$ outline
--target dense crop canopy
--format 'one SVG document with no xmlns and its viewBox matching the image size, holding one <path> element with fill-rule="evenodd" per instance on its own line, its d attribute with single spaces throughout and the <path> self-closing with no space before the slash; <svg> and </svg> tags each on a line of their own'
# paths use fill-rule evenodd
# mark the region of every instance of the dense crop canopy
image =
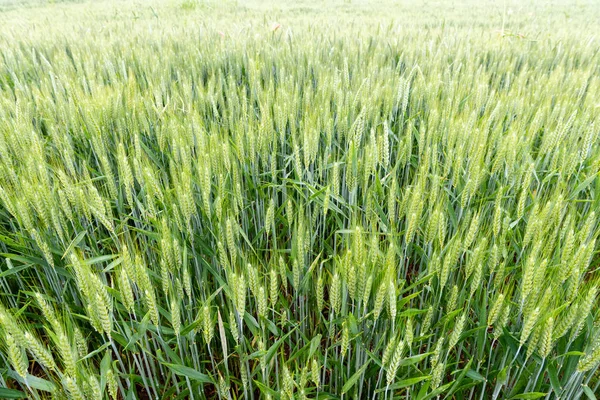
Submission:
<svg viewBox="0 0 600 400">
<path fill-rule="evenodd" d="M 598 311 L 600 186 L 600 71 L 598 7 L 592 3 L 508 5 L 461 3 L 450 8 L 364 3 L 311 3 L 283 6 L 185 0 L 136 5 L 118 2 L 7 6 L 0 18 L 0 397 L 96 399 L 245 399 L 340 398 L 575 399 L 600 393 L 600 316 Z"/>
</svg>

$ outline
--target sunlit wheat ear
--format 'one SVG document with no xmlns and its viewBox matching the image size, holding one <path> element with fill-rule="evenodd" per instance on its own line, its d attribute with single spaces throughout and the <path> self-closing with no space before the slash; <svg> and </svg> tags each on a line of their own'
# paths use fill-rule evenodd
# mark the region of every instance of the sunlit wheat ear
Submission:
<svg viewBox="0 0 600 400">
<path fill-rule="evenodd" d="M 553 335 L 554 319 L 551 317 L 549 317 L 544 324 L 543 329 L 540 340 L 539 346 L 539 350 L 540 356 L 544 359 L 546 359 L 550 353 L 552 349 L 553 341 Z"/>
<path fill-rule="evenodd" d="M 387 284 L 388 308 L 388 312 L 391 319 L 395 320 L 397 313 L 397 298 L 396 287 L 395 282 L 390 280 Z"/>
<path fill-rule="evenodd" d="M 297 290 L 299 289 L 300 281 L 300 268 L 299 261 L 298 259 L 294 259 L 292 263 L 292 286 Z"/>
<path fill-rule="evenodd" d="M 72 376 L 68 376 L 64 378 L 64 383 L 67 390 L 71 398 L 75 400 L 83 400 L 86 398 L 85 397 L 77 383 L 76 379 L 71 377 Z"/>
<path fill-rule="evenodd" d="M 28 361 L 24 350 L 17 343 L 14 337 L 9 334 L 5 334 L 4 338 L 5 340 L 8 356 L 11 365 L 16 372 L 20 376 L 24 379 L 26 379 L 28 374 Z"/>
<path fill-rule="evenodd" d="M 373 277 L 370 273 L 367 278 L 367 280 L 364 284 L 364 289 L 362 298 L 363 304 L 366 307 L 368 305 L 370 297 L 371 297 L 371 292 L 373 284 Z M 367 273 L 363 273 L 363 275 L 365 274 Z"/>
<path fill-rule="evenodd" d="M 202 331 L 204 340 L 207 345 L 209 345 L 214 335 L 214 321 L 212 315 L 210 304 L 205 304 L 202 308 Z"/>
<path fill-rule="evenodd" d="M 445 368 L 444 362 L 436 365 L 432 372 L 431 387 L 434 389 L 438 388 L 441 385 Z"/>
<path fill-rule="evenodd" d="M 501 293 L 495 301 L 490 309 L 489 314 L 488 312 L 487 326 L 491 326 L 495 323 L 499 316 L 504 305 L 504 294 Z"/>
<path fill-rule="evenodd" d="M 449 338 L 448 349 L 449 350 L 450 350 L 457 344 L 462 333 L 464 329 L 466 321 L 466 317 L 467 317 L 465 313 L 463 313 L 458 319 L 451 334 Z"/>
<path fill-rule="evenodd" d="M 480 290 L 480 285 L 482 280 L 484 271 L 483 270 L 483 265 L 480 261 L 475 268 L 475 270 L 472 277 L 470 293 L 468 294 L 472 297 L 479 288 Z"/>
<path fill-rule="evenodd" d="M 519 344 L 522 346 L 525 342 L 531 333 L 539 317 L 540 310 L 537 307 L 533 312 L 525 316 L 524 322 L 519 341 Z"/>
<path fill-rule="evenodd" d="M 282 380 L 283 380 L 282 384 L 283 388 L 283 394 L 289 398 L 293 398 L 294 386 L 294 381 L 291 373 L 286 365 L 284 365 L 283 368 Z"/>
<path fill-rule="evenodd" d="M 341 281 L 339 276 L 336 272 L 332 279 L 329 292 L 330 294 L 330 299 L 331 307 L 336 313 L 340 313 L 341 301 Z"/>
<path fill-rule="evenodd" d="M 340 343 L 340 352 L 341 356 L 344 356 L 348 350 L 349 342 L 350 338 L 349 336 L 350 334 L 348 326 L 347 321 L 343 324 L 342 329 L 342 333 Z"/>
<path fill-rule="evenodd" d="M 106 372 L 106 377 L 108 392 L 111 398 L 113 399 L 117 399 L 118 397 L 118 384 L 112 369 L 108 369 L 107 374 Z"/>
<path fill-rule="evenodd" d="M 448 299 L 447 305 L 446 312 L 449 313 L 455 310 L 457 306 L 458 295 L 459 293 L 459 289 L 457 285 L 454 285 L 451 290 Z"/>
<path fill-rule="evenodd" d="M 255 297 L 258 293 L 259 285 L 259 280 L 257 268 L 250 264 L 247 264 L 246 268 L 246 272 L 248 277 L 248 284 L 251 292 Z"/>
<path fill-rule="evenodd" d="M 596 366 L 600 363 L 600 343 L 596 343 L 589 353 L 588 353 L 579 360 L 577 367 L 577 372 L 585 372 L 590 370 Z"/>
<path fill-rule="evenodd" d="M 218 390 L 221 397 L 226 399 L 230 399 L 230 388 L 221 374 L 219 372 Z"/>
<path fill-rule="evenodd" d="M 40 293 L 35 293 L 35 298 L 43 314 L 47 321 L 51 324 L 53 328 L 57 329 L 60 325 L 59 321 L 54 310 L 50 305 Z"/>
<path fill-rule="evenodd" d="M 274 308 L 277 303 L 279 299 L 279 281 L 277 272 L 272 266 L 269 272 L 269 300 L 272 307 Z"/>
<path fill-rule="evenodd" d="M 232 218 L 229 218 L 226 223 L 226 234 L 227 244 L 229 252 L 231 259 L 231 264 L 234 265 L 236 264 L 237 251 L 235 239 L 235 233 L 236 225 Z"/>
<path fill-rule="evenodd" d="M 179 337 L 181 330 L 181 318 L 179 304 L 178 300 L 172 299 L 170 303 L 171 319 L 171 324 L 173 328 L 174 332 L 177 337 Z"/>
<path fill-rule="evenodd" d="M 229 316 L 229 325 L 231 334 L 236 344 L 239 344 L 239 333 L 237 321 L 235 317 L 233 312 L 231 312 Z"/>
<path fill-rule="evenodd" d="M 29 332 L 25 332 L 24 336 L 26 341 L 26 347 L 34 356 L 40 363 L 51 370 L 56 370 L 57 366 L 55 362 L 51 352 L 37 339 Z"/>
<path fill-rule="evenodd" d="M 93 376 L 88 376 L 86 381 L 85 384 L 84 392 L 88 398 L 101 398 L 102 396 L 102 391 L 100 387 L 100 384 L 97 378 Z"/>
<path fill-rule="evenodd" d="M 591 312 L 595 301 L 596 301 L 598 289 L 595 287 L 591 287 L 587 294 L 580 302 L 577 309 L 577 314 L 575 318 L 575 323 L 572 329 L 570 340 L 574 340 L 580 333 L 583 328 L 583 326 Z"/>
<path fill-rule="evenodd" d="M 245 313 L 246 309 L 246 297 L 247 291 L 246 286 L 246 282 L 243 274 L 236 277 L 234 274 L 233 285 L 233 289 L 235 293 L 236 304 L 236 308 L 239 315 L 243 317 Z"/>
<path fill-rule="evenodd" d="M 406 337 L 404 339 L 408 348 L 411 348 L 414 337 L 413 327 L 413 323 L 411 318 L 409 318 L 406 322 L 404 337 Z"/>
<path fill-rule="evenodd" d="M 73 349 L 68 337 L 63 331 L 57 333 L 56 339 L 55 343 L 60 353 L 65 372 L 69 374 L 75 374 L 76 370 L 76 355 L 73 351 Z"/>
<path fill-rule="evenodd" d="M 399 342 L 395 347 L 395 349 L 391 357 L 387 371 L 386 376 L 386 383 L 388 387 L 394 382 L 400 363 L 402 359 L 402 356 L 405 346 L 403 341 L 399 341 Z"/>
</svg>

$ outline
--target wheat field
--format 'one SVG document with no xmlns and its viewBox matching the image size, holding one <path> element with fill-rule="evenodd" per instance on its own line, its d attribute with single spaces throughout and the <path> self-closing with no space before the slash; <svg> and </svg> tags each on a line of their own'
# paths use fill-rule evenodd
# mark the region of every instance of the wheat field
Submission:
<svg viewBox="0 0 600 400">
<path fill-rule="evenodd" d="M 0 4 L 0 398 L 59 399 L 468 399 L 596 399 L 600 394 L 599 229 L 600 203 L 600 7 L 593 1 L 339 1 L 274 2 L 197 0 L 77 1 L 8 0 Z"/>
</svg>

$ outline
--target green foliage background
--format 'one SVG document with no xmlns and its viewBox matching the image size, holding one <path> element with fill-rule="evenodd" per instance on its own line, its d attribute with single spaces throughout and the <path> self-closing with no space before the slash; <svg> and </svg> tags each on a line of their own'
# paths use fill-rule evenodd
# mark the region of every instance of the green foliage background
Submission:
<svg viewBox="0 0 600 400">
<path fill-rule="evenodd" d="M 598 247 L 600 64 L 598 45 L 600 10 L 593 2 L 315 2 L 282 3 L 187 1 L 155 2 L 1 2 L 0 7 L 0 299 L 0 397 L 97 399 L 104 398 L 325 398 L 594 399 L 599 389 L 600 336 L 598 306 Z"/>
</svg>

